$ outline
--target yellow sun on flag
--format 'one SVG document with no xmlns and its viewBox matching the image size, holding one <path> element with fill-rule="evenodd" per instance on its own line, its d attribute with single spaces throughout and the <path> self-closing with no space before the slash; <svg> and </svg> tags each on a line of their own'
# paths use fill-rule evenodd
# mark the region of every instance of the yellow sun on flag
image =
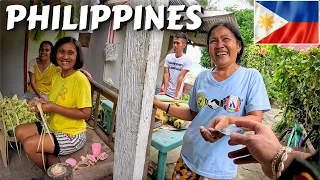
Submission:
<svg viewBox="0 0 320 180">
<path fill-rule="evenodd" d="M 273 27 L 272 25 L 275 23 L 273 16 L 269 16 L 266 12 L 264 16 L 260 16 L 260 20 L 258 22 L 260 26 L 260 28 L 263 28 L 267 31 Z"/>
</svg>

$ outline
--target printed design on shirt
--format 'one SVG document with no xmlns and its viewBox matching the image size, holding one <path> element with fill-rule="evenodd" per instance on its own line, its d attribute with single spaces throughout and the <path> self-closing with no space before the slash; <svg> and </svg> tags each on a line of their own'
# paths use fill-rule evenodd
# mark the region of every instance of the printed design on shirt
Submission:
<svg viewBox="0 0 320 180">
<path fill-rule="evenodd" d="M 198 95 L 197 93 L 197 103 L 198 109 L 202 109 L 207 103 L 206 101 L 207 101 L 203 93 L 199 93 Z"/>
<path fill-rule="evenodd" d="M 207 100 L 207 104 L 209 108 L 214 109 L 216 109 L 220 107 L 223 107 L 223 100 L 220 100 L 220 101 L 216 99 L 210 99 L 212 100 Z"/>
<path fill-rule="evenodd" d="M 197 96 L 197 103 L 198 109 L 202 109 L 205 105 L 208 105 L 208 107 L 214 110 L 219 108 L 223 108 L 228 112 L 234 113 L 240 111 L 241 104 L 241 100 L 238 96 L 230 95 L 225 98 L 221 99 L 223 100 L 213 99 L 207 99 L 203 93 L 199 93 Z"/>
<path fill-rule="evenodd" d="M 68 90 L 66 87 L 62 86 L 62 88 L 61 88 L 59 93 L 58 96 L 59 97 L 60 97 L 64 102 L 66 98 L 66 94 Z"/>
<path fill-rule="evenodd" d="M 168 61 L 169 67 L 170 69 L 174 69 L 180 71 L 182 70 L 183 64 L 179 63 L 172 62 Z"/>
<path fill-rule="evenodd" d="M 224 98 L 223 106 L 224 108 L 227 112 L 238 112 L 240 111 L 241 101 L 241 99 L 237 96 L 231 95 Z"/>
</svg>

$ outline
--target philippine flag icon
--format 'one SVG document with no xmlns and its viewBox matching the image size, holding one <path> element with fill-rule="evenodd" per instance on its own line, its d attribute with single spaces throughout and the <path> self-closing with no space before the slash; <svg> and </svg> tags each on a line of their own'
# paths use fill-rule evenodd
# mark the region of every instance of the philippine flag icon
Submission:
<svg viewBox="0 0 320 180">
<path fill-rule="evenodd" d="M 308 1 L 270 1 L 267 0 L 263 1 L 256 1 L 254 9 L 255 9 L 254 18 L 254 42 L 257 44 L 319 44 L 319 1 L 310 0 Z"/>
</svg>

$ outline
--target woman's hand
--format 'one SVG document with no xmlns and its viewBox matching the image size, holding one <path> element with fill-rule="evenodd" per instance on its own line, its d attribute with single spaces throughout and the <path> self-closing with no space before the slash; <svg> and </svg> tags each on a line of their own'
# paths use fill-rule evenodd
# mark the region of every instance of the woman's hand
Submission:
<svg viewBox="0 0 320 180">
<path fill-rule="evenodd" d="M 52 111 L 54 104 L 50 102 L 42 104 L 42 109 L 44 113 L 48 113 L 52 112 Z"/>
<path fill-rule="evenodd" d="M 53 108 L 55 104 L 50 102 L 48 102 L 42 99 L 39 99 L 39 103 L 41 103 L 41 107 L 43 112 L 45 113 L 49 113 L 53 111 Z M 39 112 L 39 109 L 35 108 L 37 109 L 37 112 Z"/>
<path fill-rule="evenodd" d="M 174 96 L 173 98 L 174 100 L 178 100 L 181 99 L 176 96 Z"/>
<path fill-rule="evenodd" d="M 215 142 L 221 138 L 223 137 L 223 133 L 222 135 L 219 131 L 217 131 L 218 129 L 221 130 L 226 126 L 230 124 L 230 116 L 226 116 L 222 115 L 223 116 L 219 116 L 213 119 L 207 131 L 207 129 L 203 126 L 200 127 L 200 132 L 203 138 L 207 141 L 211 142 L 211 143 Z"/>
<path fill-rule="evenodd" d="M 83 69 L 79 70 L 86 76 L 92 79 L 92 75 L 87 71 Z"/>
<path fill-rule="evenodd" d="M 27 104 L 34 106 L 35 106 L 35 105 L 37 101 L 37 99 L 33 99 L 35 98 L 29 100 L 28 99 Z"/>
<path fill-rule="evenodd" d="M 235 124 L 239 127 L 244 127 L 249 129 L 255 132 L 255 135 L 249 134 L 244 135 L 237 133 L 232 133 L 229 142 L 230 145 L 237 145 L 241 144 L 247 146 L 243 148 L 236 151 L 230 152 L 228 156 L 231 158 L 236 158 L 233 163 L 237 164 L 260 163 L 263 171 L 268 177 L 272 177 L 272 173 L 271 164 L 274 157 L 277 152 L 283 147 L 280 143 L 270 127 L 261 123 L 255 121 L 249 120 L 244 120 L 242 121 L 236 121 Z"/>
</svg>

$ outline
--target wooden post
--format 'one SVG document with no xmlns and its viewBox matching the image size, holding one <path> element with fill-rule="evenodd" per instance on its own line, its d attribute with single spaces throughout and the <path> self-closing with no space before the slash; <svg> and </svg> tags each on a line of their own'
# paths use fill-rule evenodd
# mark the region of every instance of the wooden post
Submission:
<svg viewBox="0 0 320 180">
<path fill-rule="evenodd" d="M 118 100 L 118 104 L 116 122 L 115 153 L 114 166 L 114 179 L 131 179 L 138 180 L 142 179 L 143 175 L 148 138 L 150 126 L 153 102 L 155 91 L 158 68 L 162 45 L 163 36 L 164 32 L 156 29 L 156 27 L 151 31 L 135 31 L 133 28 L 134 22 L 127 23 L 126 37 L 124 46 L 122 67 L 120 74 L 120 88 Z M 168 6 L 168 0 L 131 0 L 130 2 L 131 8 L 140 5 L 144 6 L 151 5 L 163 5 Z"/>
</svg>

